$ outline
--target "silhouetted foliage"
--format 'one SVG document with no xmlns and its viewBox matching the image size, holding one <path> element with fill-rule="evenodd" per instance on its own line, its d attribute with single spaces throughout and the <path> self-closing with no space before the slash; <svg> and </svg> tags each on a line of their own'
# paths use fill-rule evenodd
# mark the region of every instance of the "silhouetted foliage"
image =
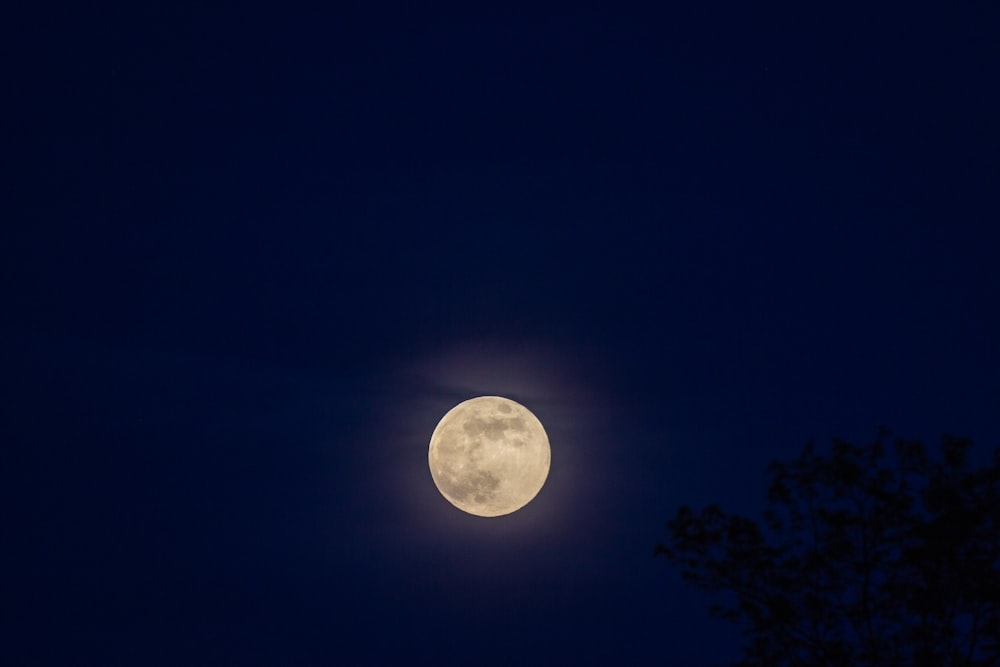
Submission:
<svg viewBox="0 0 1000 667">
<path fill-rule="evenodd" d="M 697 512 L 684 505 L 667 525 L 669 539 L 655 550 L 682 569 L 683 578 L 699 588 L 714 593 L 711 613 L 742 626 L 746 640 L 739 666 L 1000 666 L 1000 447 L 988 465 L 971 469 L 966 460 L 971 441 L 944 436 L 938 457 L 932 457 L 920 442 L 895 439 L 893 462 L 886 462 L 886 431 L 873 442 L 862 447 L 836 440 L 827 456 L 816 453 L 811 445 L 791 464 L 771 463 L 767 508 L 761 523 L 709 506 Z"/>
</svg>

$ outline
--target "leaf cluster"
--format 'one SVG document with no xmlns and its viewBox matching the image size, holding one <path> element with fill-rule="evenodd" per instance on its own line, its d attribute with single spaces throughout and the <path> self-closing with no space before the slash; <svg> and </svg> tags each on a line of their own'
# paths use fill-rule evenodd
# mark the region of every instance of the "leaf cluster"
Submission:
<svg viewBox="0 0 1000 667">
<path fill-rule="evenodd" d="M 809 444 L 794 462 L 770 464 L 767 507 L 760 522 L 727 512 L 713 504 L 698 511 L 684 505 L 667 524 L 668 540 L 656 546 L 656 553 L 680 568 L 683 579 L 712 594 L 711 614 L 741 625 L 746 641 L 739 666 L 874 666 L 878 665 L 974 667 L 1000 664 L 1000 447 L 989 464 L 975 469 L 968 466 L 969 439 L 942 437 L 939 456 L 932 456 L 922 443 L 897 438 L 888 446 L 889 432 L 884 432 L 863 447 L 837 440 L 824 455 Z"/>
</svg>

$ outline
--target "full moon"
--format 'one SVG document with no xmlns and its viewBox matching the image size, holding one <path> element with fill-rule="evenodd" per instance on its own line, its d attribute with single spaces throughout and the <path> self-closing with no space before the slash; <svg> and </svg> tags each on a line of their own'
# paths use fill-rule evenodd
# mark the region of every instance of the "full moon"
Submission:
<svg viewBox="0 0 1000 667">
<path fill-rule="evenodd" d="M 512 400 L 497 396 L 481 396 L 460 403 L 444 415 L 432 434 L 428 455 L 430 471 L 435 484 L 444 497 L 455 506 L 470 514 L 487 517 L 509 514 L 523 507 L 535 497 L 546 480 L 550 465 L 550 448 L 547 435 L 539 420 L 527 408 Z"/>
</svg>

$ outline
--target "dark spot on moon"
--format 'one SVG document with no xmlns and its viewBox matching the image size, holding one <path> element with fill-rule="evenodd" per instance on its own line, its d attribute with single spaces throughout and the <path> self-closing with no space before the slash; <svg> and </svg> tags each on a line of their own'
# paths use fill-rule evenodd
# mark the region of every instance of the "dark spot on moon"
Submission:
<svg viewBox="0 0 1000 667">
<path fill-rule="evenodd" d="M 465 421 L 462 426 L 465 433 L 472 437 L 480 435 L 485 425 L 483 420 L 476 418 L 472 418 Z"/>
<path fill-rule="evenodd" d="M 466 420 L 462 427 L 466 434 L 473 438 L 484 437 L 494 441 L 503 438 L 505 431 L 524 432 L 528 429 L 524 419 L 519 417 L 504 419 L 486 419 L 476 417 Z"/>
<path fill-rule="evenodd" d="M 506 403 L 501 403 L 497 408 L 500 412 L 505 413 L 509 413 L 512 409 L 510 405 Z"/>
<path fill-rule="evenodd" d="M 477 503 L 485 503 L 493 498 L 500 483 L 499 479 L 490 472 L 480 470 L 461 475 L 458 479 L 447 477 L 441 480 L 442 490 L 449 496 L 458 501 L 466 501 L 470 498 Z"/>
<path fill-rule="evenodd" d="M 507 427 L 507 422 L 512 420 L 494 419 L 487 420 L 479 418 L 473 418 L 466 421 L 463 425 L 463 429 L 469 436 L 473 437 L 482 436 L 492 440 L 497 440 L 502 438 L 504 432 Z"/>
</svg>

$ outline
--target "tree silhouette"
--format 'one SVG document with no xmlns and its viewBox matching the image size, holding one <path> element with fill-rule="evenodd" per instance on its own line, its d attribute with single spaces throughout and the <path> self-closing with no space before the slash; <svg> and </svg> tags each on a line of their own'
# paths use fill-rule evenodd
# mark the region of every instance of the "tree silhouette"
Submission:
<svg viewBox="0 0 1000 667">
<path fill-rule="evenodd" d="M 1000 666 L 1000 447 L 988 465 L 972 469 L 967 462 L 970 440 L 944 436 L 938 457 L 932 457 L 919 441 L 893 440 L 894 462 L 885 461 L 889 433 L 883 430 L 873 442 L 862 447 L 836 440 L 827 456 L 818 454 L 810 444 L 791 464 L 772 463 L 769 468 L 770 484 L 762 523 L 709 506 L 697 512 L 684 505 L 667 525 L 669 538 L 654 551 L 682 569 L 682 578 L 713 595 L 712 614 L 742 626 L 746 640 L 738 666 Z"/>
</svg>

